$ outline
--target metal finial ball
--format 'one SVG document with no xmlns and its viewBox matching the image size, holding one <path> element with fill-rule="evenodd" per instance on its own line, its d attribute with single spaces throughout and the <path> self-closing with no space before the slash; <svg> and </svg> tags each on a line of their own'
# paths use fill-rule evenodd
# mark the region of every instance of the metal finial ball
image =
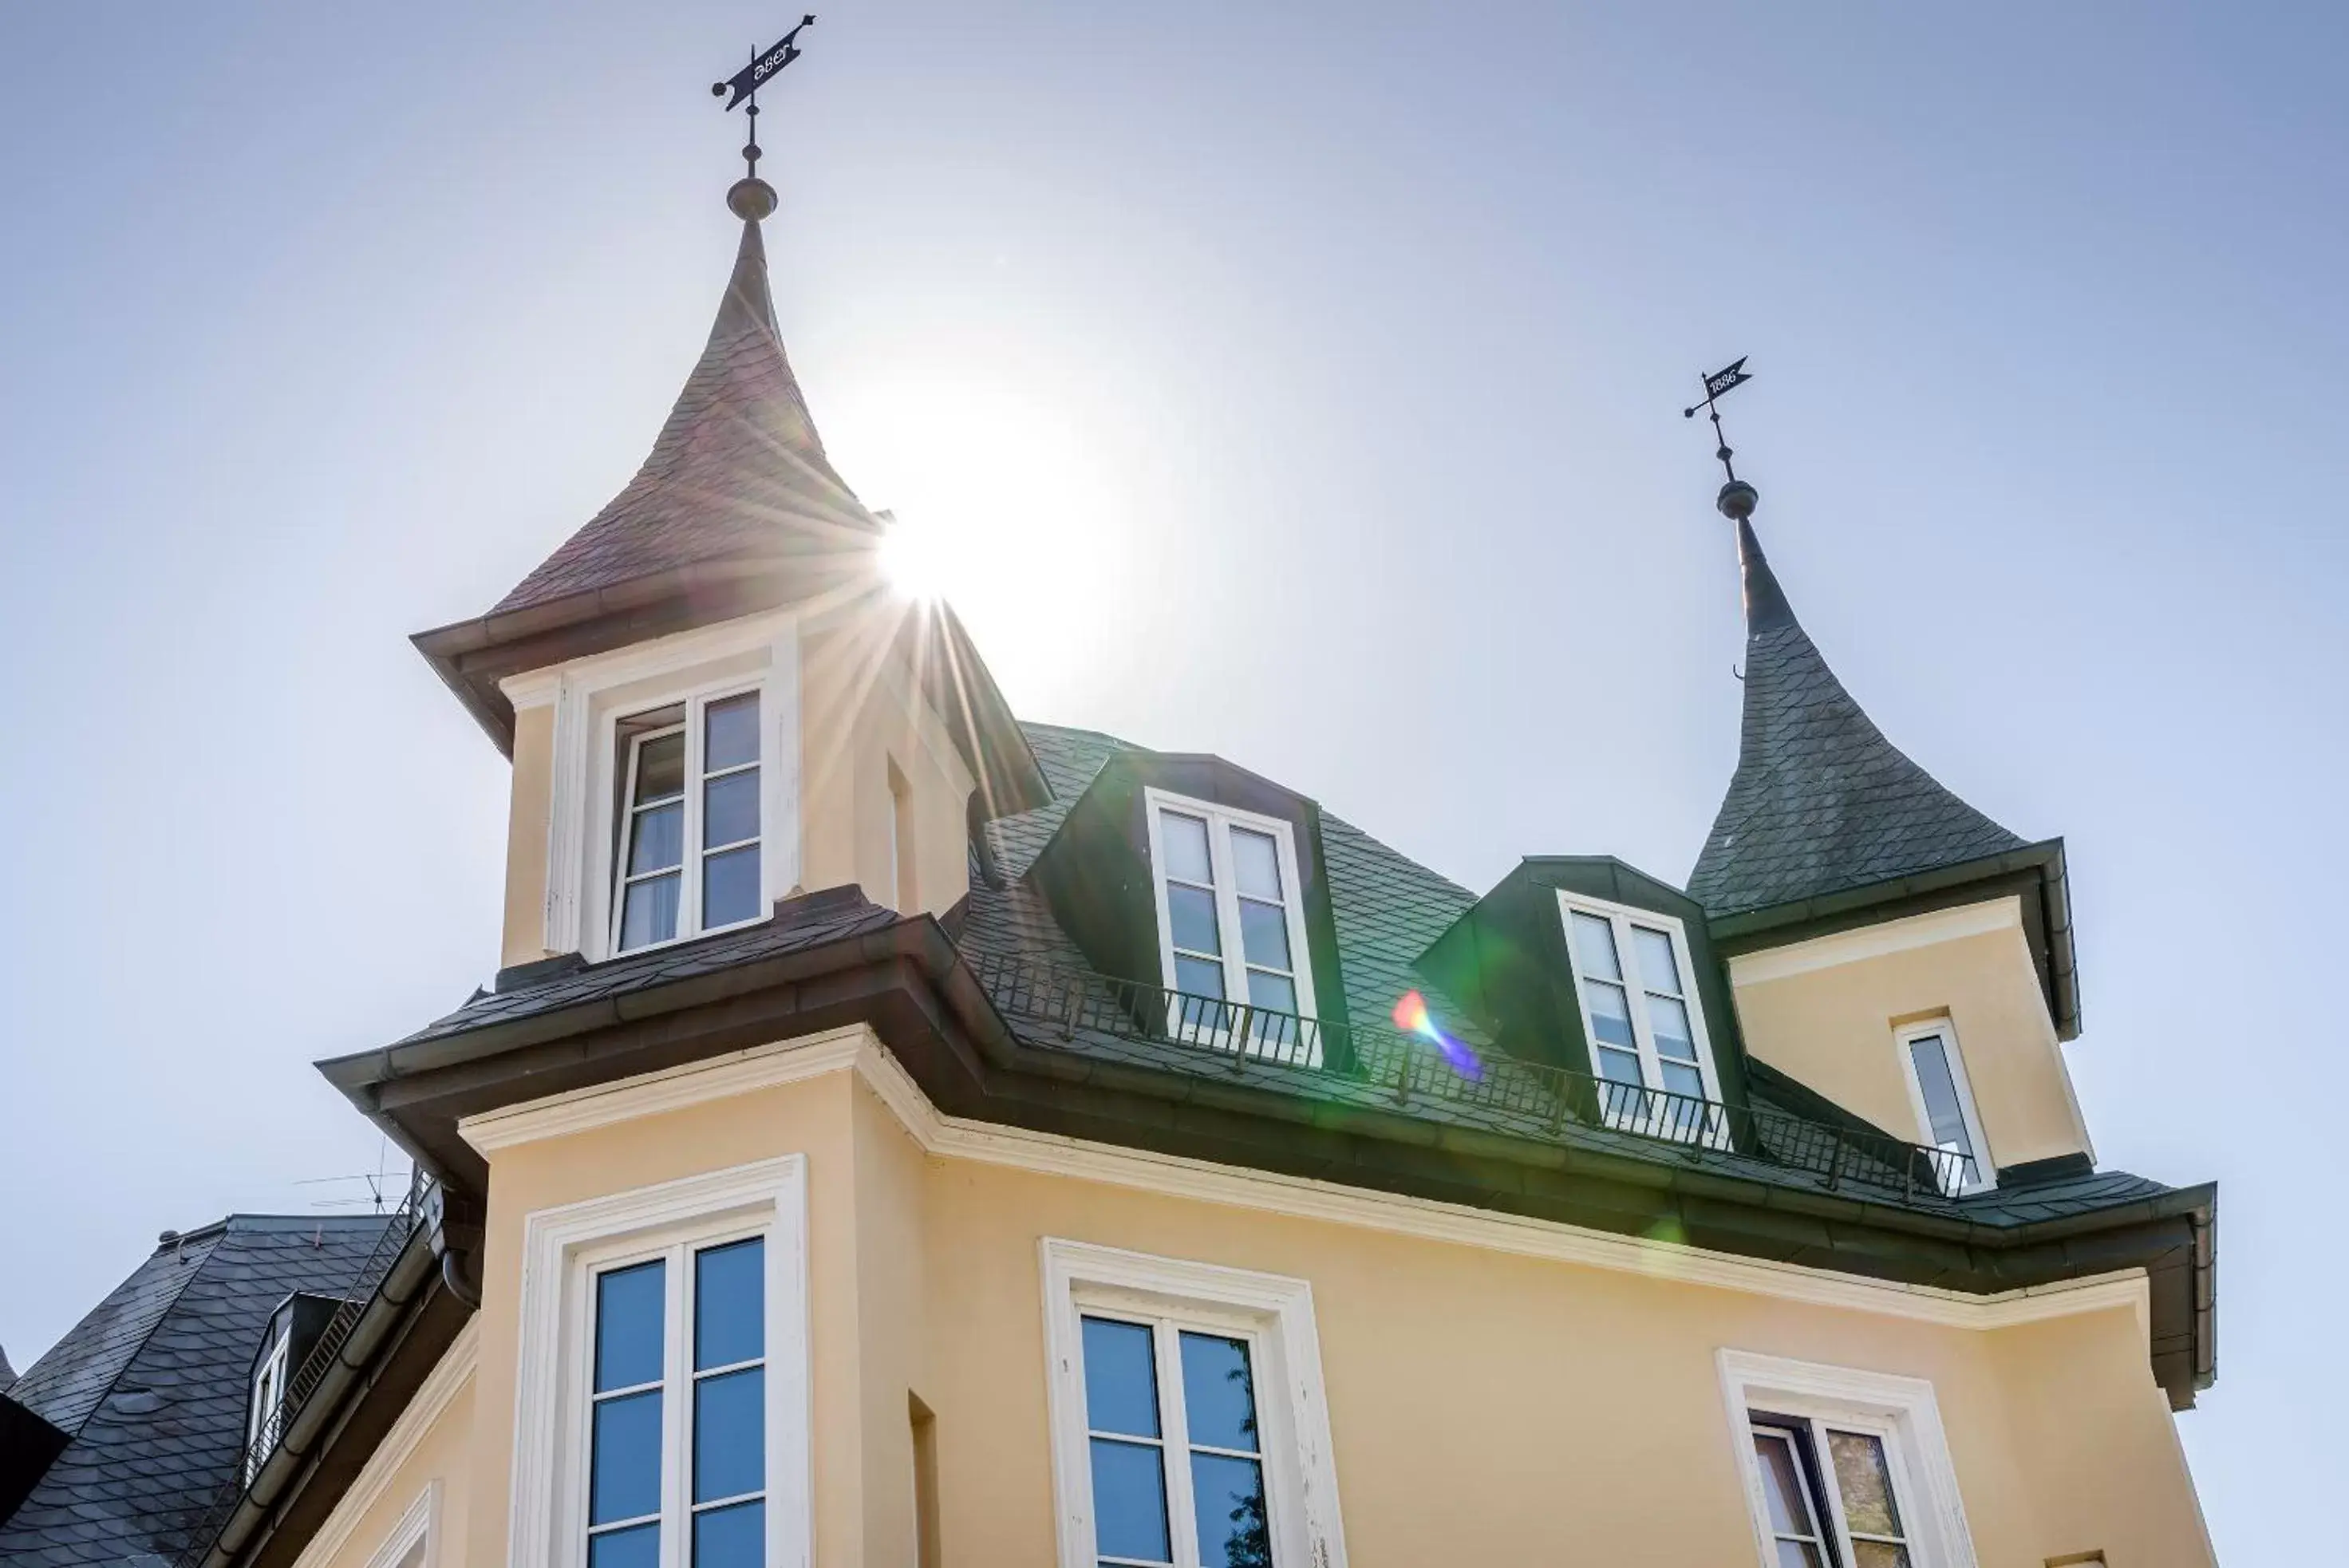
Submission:
<svg viewBox="0 0 2349 1568">
<path fill-rule="evenodd" d="M 1758 492 L 1754 486 L 1742 480 L 1732 480 L 1722 487 L 1716 501 L 1717 509 L 1733 522 L 1744 522 L 1752 515 L 1758 503 Z"/>
<path fill-rule="evenodd" d="M 773 187 L 761 178 L 748 177 L 736 182 L 727 193 L 727 203 L 730 211 L 746 222 L 758 223 L 771 215 L 779 207 L 779 197 Z"/>
</svg>

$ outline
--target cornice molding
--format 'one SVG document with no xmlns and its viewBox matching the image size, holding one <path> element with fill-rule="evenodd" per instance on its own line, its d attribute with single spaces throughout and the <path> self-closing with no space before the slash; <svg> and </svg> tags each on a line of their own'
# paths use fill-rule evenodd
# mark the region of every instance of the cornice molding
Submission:
<svg viewBox="0 0 2349 1568">
<path fill-rule="evenodd" d="M 1868 959 L 2009 929 L 2022 931 L 2021 899 L 2011 894 L 1998 898 L 1933 910 L 1786 944 L 1733 955 L 1728 960 L 1732 981 L 1737 986 L 1762 983 Z"/>
<path fill-rule="evenodd" d="M 467 1118 L 459 1124 L 460 1135 L 484 1154 L 768 1087 L 853 1070 L 927 1154 L 1424 1240 L 1973 1331 L 1988 1331 L 2092 1312 L 2129 1309 L 2149 1345 L 2151 1294 L 2142 1268 L 1986 1295 L 1768 1262 L 1688 1245 L 1600 1231 L 1549 1220 L 943 1116 L 866 1024 L 858 1023 Z"/>
</svg>

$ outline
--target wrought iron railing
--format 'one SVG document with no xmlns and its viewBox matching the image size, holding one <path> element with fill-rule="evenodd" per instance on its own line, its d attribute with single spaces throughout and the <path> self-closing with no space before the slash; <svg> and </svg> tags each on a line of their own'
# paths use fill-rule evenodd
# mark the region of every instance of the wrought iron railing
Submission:
<svg viewBox="0 0 2349 1568">
<path fill-rule="evenodd" d="M 1218 1055 L 1235 1072 L 1263 1064 L 1300 1070 L 1337 1092 L 1378 1094 L 1402 1109 L 1418 1103 L 1488 1113 L 1502 1129 L 1537 1137 L 1562 1137 L 1568 1129 L 1670 1145 L 1692 1162 L 1738 1158 L 1759 1159 L 1811 1175 L 1829 1190 L 1850 1187 L 1905 1197 L 1951 1196 L 1975 1181 L 1973 1162 L 1961 1152 L 1907 1143 L 1859 1126 L 1816 1121 L 1769 1107 L 1741 1106 L 1600 1077 L 1449 1042 L 1442 1044 L 1379 1023 L 1343 1024 L 1000 955 L 978 954 L 967 959 L 981 986 L 1004 1015 L 1069 1033 L 1092 1032 Z"/>
<path fill-rule="evenodd" d="M 420 1168 L 414 1172 L 407 1190 L 385 1218 L 383 1230 L 343 1281 L 316 1282 L 304 1293 L 337 1298 L 337 1303 L 298 1366 L 287 1368 L 282 1394 L 257 1426 L 249 1426 L 247 1444 L 195 1521 L 177 1561 L 180 1568 L 193 1568 L 209 1553 L 252 1483 L 336 1360 L 353 1331 L 414 1231 L 430 1180 Z"/>
</svg>

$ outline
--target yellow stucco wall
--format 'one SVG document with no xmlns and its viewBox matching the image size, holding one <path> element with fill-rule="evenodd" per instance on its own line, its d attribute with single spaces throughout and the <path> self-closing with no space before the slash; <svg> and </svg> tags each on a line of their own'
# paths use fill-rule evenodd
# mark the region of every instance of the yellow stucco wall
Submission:
<svg viewBox="0 0 2349 1568">
<path fill-rule="evenodd" d="M 464 1373 L 437 1417 L 422 1423 L 410 1441 L 379 1450 L 297 1559 L 295 1568 L 367 1568 L 412 1506 L 430 1489 L 437 1489 L 437 1516 L 429 1545 L 438 1545 L 443 1562 L 462 1561 L 472 1503 L 476 1433 L 473 1377 Z M 450 1361 L 470 1362 L 474 1340 L 468 1333 L 450 1349 Z M 445 1367 L 426 1381 L 426 1390 L 453 1368 Z"/>
<path fill-rule="evenodd" d="M 1730 969 L 1740 1024 L 1750 1053 L 1896 1136 L 1933 1142 L 1914 1107 L 1895 1030 L 1903 1023 L 1946 1016 L 1953 1026 L 1993 1164 L 2002 1167 L 2091 1149 L 2013 898 L 1959 909 L 1936 912 L 1733 958 Z"/>
<path fill-rule="evenodd" d="M 1038 1242 L 1050 1236 L 1304 1278 L 1313 1288 L 1349 1555 L 1356 1568 L 1422 1568 L 1430 1563 L 1588 1561 L 1750 1563 L 1754 1550 L 1714 1355 L 1723 1346 L 1929 1379 L 1935 1386 L 1980 1562 L 2024 1564 L 2093 1547 L 2133 1564 L 2204 1564 L 2211 1561 L 2169 1413 L 2148 1373 L 2140 1320 L 2127 1304 L 2004 1329 L 1959 1327 L 1678 1279 L 1661 1251 L 1652 1275 L 1534 1257 L 925 1151 L 862 1077 L 847 1069 L 494 1150 L 479 1366 L 468 1403 L 471 1506 L 447 1563 L 506 1568 L 523 1220 L 529 1211 L 792 1152 L 807 1158 L 817 1562 L 830 1565 L 910 1563 L 915 1524 L 908 1393 L 935 1413 L 943 1562 L 976 1565 L 1057 1562 Z M 345 1552 L 305 1568 L 364 1568 L 357 1535 Z"/>
<path fill-rule="evenodd" d="M 551 805 L 554 713 L 551 705 L 516 711 L 513 743 L 501 966 L 531 963 L 547 956 L 544 946 L 549 811 Z"/>
</svg>

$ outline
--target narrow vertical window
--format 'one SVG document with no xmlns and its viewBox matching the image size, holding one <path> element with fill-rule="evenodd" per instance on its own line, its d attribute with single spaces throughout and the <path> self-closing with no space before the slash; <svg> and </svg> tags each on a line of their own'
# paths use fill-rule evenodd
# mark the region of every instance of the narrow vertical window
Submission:
<svg viewBox="0 0 2349 1568">
<path fill-rule="evenodd" d="M 669 1248 L 662 1256 L 595 1274 L 587 1441 L 587 1568 L 761 1568 L 765 1559 L 767 1494 L 764 1240 L 755 1237 L 710 1246 Z"/>
<path fill-rule="evenodd" d="M 1171 1008 L 1173 1027 L 1185 1037 L 1221 1040 L 1247 1016 L 1247 1049 L 1313 1060 L 1319 1050 L 1299 1022 L 1314 1012 L 1299 880 L 1289 824 L 1153 792 L 1149 792 L 1154 871 L 1159 900 L 1164 986 L 1177 994 Z"/>
<path fill-rule="evenodd" d="M 1971 1190 L 1990 1184 L 1992 1173 L 1955 1035 L 1946 1021 L 1903 1030 L 1899 1035 L 1922 1141 L 1939 1152 L 1935 1174 L 1947 1191 Z"/>
<path fill-rule="evenodd" d="M 1751 1428 L 1769 1526 L 1776 1546 L 1776 1560 L 1781 1568 L 1827 1568 L 1822 1521 L 1816 1488 L 1797 1432 L 1776 1426 L 1756 1424 Z"/>
<path fill-rule="evenodd" d="M 1560 894 L 1568 942 L 1602 1113 L 1610 1123 L 1675 1138 L 1716 1141 L 1726 1136 L 1726 1121 L 1713 1106 L 1721 1098 L 1682 925 L 1669 917 Z"/>
<path fill-rule="evenodd" d="M 613 950 L 624 952 L 750 920 L 761 915 L 761 780 L 759 695 L 750 692 L 688 701 L 622 723 L 622 784 L 613 923 Z"/>
<path fill-rule="evenodd" d="M 899 913 L 910 915 L 919 909 L 911 785 L 893 758 L 887 762 L 887 783 L 890 797 L 888 882 Z"/>
<path fill-rule="evenodd" d="M 589 1455 L 588 1520 L 588 1568 L 656 1568 L 659 1561 L 663 1464 L 664 1320 L 666 1314 L 666 1263 L 656 1261 L 603 1273 L 596 1282 Z"/>
</svg>

